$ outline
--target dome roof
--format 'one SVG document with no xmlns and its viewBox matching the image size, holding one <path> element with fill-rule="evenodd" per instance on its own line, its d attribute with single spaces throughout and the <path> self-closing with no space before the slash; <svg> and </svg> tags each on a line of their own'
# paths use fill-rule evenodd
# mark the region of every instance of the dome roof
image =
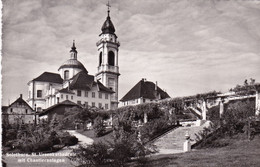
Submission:
<svg viewBox="0 0 260 167">
<path fill-rule="evenodd" d="M 62 68 L 77 68 L 87 72 L 87 71 L 83 64 L 77 60 L 75 59 L 70 59 L 68 60 L 61 65 L 58 70 L 60 70 Z"/>
<path fill-rule="evenodd" d="M 111 20 L 110 21 L 110 16 L 107 16 L 107 18 L 103 25 L 101 29 L 102 31 L 102 33 L 107 33 L 114 34 L 115 30 L 114 26 Z"/>
</svg>

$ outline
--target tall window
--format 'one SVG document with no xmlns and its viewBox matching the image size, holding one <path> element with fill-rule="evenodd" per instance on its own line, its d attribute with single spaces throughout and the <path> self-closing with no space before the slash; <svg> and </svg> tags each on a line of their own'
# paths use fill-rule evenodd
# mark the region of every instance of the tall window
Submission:
<svg viewBox="0 0 260 167">
<path fill-rule="evenodd" d="M 71 96 L 71 100 L 73 100 L 73 96 Z"/>
<path fill-rule="evenodd" d="M 88 97 L 88 91 L 85 91 L 85 97 Z"/>
<path fill-rule="evenodd" d="M 42 90 L 37 90 L 37 98 L 43 97 L 42 96 Z"/>
<path fill-rule="evenodd" d="M 81 96 L 81 90 L 77 90 L 77 96 Z"/>
<path fill-rule="evenodd" d="M 108 93 L 105 93 L 105 99 L 108 99 Z"/>
<path fill-rule="evenodd" d="M 115 56 L 113 51 L 109 51 L 108 56 L 108 64 L 112 66 L 116 65 L 115 64 Z"/>
<path fill-rule="evenodd" d="M 95 98 L 95 92 L 92 92 L 92 98 Z"/>
<path fill-rule="evenodd" d="M 95 107 L 95 102 L 92 102 L 92 107 Z"/>
<path fill-rule="evenodd" d="M 108 109 L 108 104 L 105 104 L 105 109 Z"/>
<path fill-rule="evenodd" d="M 81 105 L 81 101 L 77 101 L 77 104 Z"/>
<path fill-rule="evenodd" d="M 66 70 L 64 72 L 64 80 L 70 79 L 69 78 L 69 72 L 70 71 Z"/>
<path fill-rule="evenodd" d="M 99 92 L 99 98 L 102 98 L 102 94 L 103 93 Z"/>
<path fill-rule="evenodd" d="M 100 52 L 99 57 L 99 66 L 101 66 L 102 62 L 102 52 Z"/>
<path fill-rule="evenodd" d="M 63 99 L 63 94 L 61 94 L 61 99 Z"/>
</svg>

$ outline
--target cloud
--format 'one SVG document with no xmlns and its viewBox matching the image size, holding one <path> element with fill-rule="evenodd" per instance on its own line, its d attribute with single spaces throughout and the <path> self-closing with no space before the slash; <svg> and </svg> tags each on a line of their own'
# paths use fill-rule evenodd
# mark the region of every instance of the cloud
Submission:
<svg viewBox="0 0 260 167">
<path fill-rule="evenodd" d="M 212 90 L 219 90 L 224 91 L 250 77 L 260 80 L 259 66 L 260 60 L 259 52 L 260 34 L 260 3 L 256 1 L 247 1 L 185 0 L 181 1 L 177 0 L 153 0 L 149 1 L 143 0 L 113 0 L 110 15 L 116 29 L 116 33 L 121 44 L 119 51 L 120 80 L 119 87 L 119 96 L 120 98 L 142 78 L 146 78 L 152 81 L 158 81 L 160 87 L 166 90 L 172 96 L 178 96 L 194 94 Z M 97 65 L 97 50 L 95 44 L 99 39 L 100 29 L 106 17 L 106 0 L 78 0 L 74 1 L 68 0 L 61 0 L 57 1 L 51 0 L 34 1 L 28 0 L 4 0 L 3 5 L 3 56 L 2 60 L 3 70 L 3 99 L 5 104 L 8 98 L 14 99 L 20 92 L 27 94 L 27 82 L 45 71 L 56 72 L 60 65 L 68 59 L 72 40 L 76 40 L 76 45 L 78 52 L 78 58 L 85 66 L 90 74 L 95 74 Z M 18 79 L 24 83 L 17 83 Z"/>
</svg>

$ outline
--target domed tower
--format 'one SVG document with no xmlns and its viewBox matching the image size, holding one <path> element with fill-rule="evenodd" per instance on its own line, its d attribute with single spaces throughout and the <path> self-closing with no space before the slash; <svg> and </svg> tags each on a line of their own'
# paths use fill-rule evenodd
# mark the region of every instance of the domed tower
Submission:
<svg viewBox="0 0 260 167">
<path fill-rule="evenodd" d="M 69 59 L 60 66 L 58 70 L 61 77 L 64 81 L 66 81 L 70 79 L 79 72 L 82 71 L 86 71 L 86 73 L 88 73 L 86 69 L 82 63 L 77 60 L 77 51 L 75 46 L 75 42 L 73 40 L 73 44 L 70 51 L 70 59 Z"/>
<path fill-rule="evenodd" d="M 110 18 L 109 12 L 110 13 L 109 7 L 110 7 L 109 3 L 107 4 L 108 8 L 108 14 L 106 19 L 101 29 L 102 33 L 99 35 L 100 39 L 97 43 L 96 45 L 98 49 L 98 71 L 96 75 L 97 81 L 98 79 L 101 83 L 115 92 L 111 97 L 111 109 L 116 109 L 118 106 L 118 80 L 120 73 L 119 74 L 118 57 L 118 52 L 120 44 L 115 33 L 115 28 Z"/>
</svg>

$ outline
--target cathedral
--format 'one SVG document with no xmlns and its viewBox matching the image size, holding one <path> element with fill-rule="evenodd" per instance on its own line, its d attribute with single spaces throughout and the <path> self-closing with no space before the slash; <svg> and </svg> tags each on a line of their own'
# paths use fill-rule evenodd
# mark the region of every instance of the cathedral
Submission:
<svg viewBox="0 0 260 167">
<path fill-rule="evenodd" d="M 118 80 L 120 73 L 119 74 L 118 57 L 118 52 L 120 44 L 115 33 L 115 28 L 111 20 L 110 15 L 109 4 L 107 17 L 101 29 L 103 31 L 99 36 L 99 40 L 96 44 L 98 52 L 97 57 L 98 62 L 97 73 L 94 75 L 90 75 L 85 67 L 78 59 L 77 54 L 78 53 L 74 40 L 68 56 L 70 58 L 62 64 L 58 69 L 58 73 L 45 72 L 34 79 L 28 82 L 28 102 L 30 106 L 38 111 L 42 111 L 47 108 L 63 101 L 68 100 L 81 105 L 102 108 L 106 110 L 115 109 L 118 107 Z"/>
</svg>

